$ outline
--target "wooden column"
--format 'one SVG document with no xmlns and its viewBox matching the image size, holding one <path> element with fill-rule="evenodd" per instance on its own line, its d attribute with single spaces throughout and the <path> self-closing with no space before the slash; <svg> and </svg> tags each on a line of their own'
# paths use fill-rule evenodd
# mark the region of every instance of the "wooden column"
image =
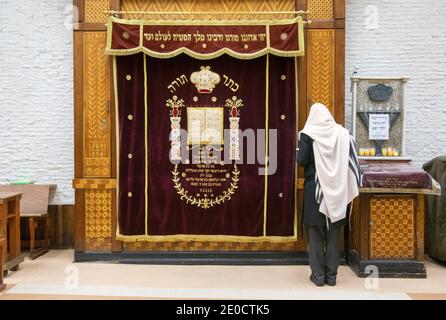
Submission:
<svg viewBox="0 0 446 320">
<path fill-rule="evenodd" d="M 78 19 L 74 25 L 74 95 L 75 115 L 75 181 L 74 186 L 76 190 L 75 223 L 75 252 L 92 251 L 120 251 L 122 247 L 121 243 L 115 240 L 114 224 L 115 192 L 108 187 L 115 184 L 115 169 L 114 158 L 115 148 L 112 103 L 111 59 L 105 55 L 106 29 L 105 23 L 108 15 L 104 12 L 111 9 L 120 10 L 120 1 L 114 0 L 77 0 L 73 2 L 77 7 L 79 12 Z"/>
<path fill-rule="evenodd" d="M 425 194 L 417 194 L 416 217 L 416 258 L 420 261 L 424 261 L 425 251 Z"/>
</svg>

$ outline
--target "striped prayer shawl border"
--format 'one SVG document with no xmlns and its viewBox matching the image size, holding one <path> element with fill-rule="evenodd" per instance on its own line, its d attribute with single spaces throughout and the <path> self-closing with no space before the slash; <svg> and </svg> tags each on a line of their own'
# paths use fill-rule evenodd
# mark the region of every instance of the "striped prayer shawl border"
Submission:
<svg viewBox="0 0 446 320">
<path fill-rule="evenodd" d="M 349 159 L 349 167 L 354 174 L 358 187 L 358 189 L 361 185 L 362 176 L 361 173 L 358 159 L 357 154 L 357 148 L 356 143 L 354 138 L 351 134 L 350 136 Z M 316 191 L 315 196 L 315 200 L 319 205 L 322 201 L 324 196 L 321 188 L 319 179 L 318 178 L 317 172 L 316 170 L 315 177 Z"/>
</svg>

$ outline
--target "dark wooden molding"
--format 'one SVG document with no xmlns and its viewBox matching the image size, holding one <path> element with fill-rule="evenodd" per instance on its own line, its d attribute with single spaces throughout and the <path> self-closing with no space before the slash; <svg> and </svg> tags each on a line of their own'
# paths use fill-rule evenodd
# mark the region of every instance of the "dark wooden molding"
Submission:
<svg viewBox="0 0 446 320">
<path fill-rule="evenodd" d="M 76 190 L 75 193 L 75 217 L 74 221 L 75 225 L 74 230 L 74 247 L 76 251 L 85 251 L 85 190 Z"/>
<path fill-rule="evenodd" d="M 306 26 L 309 29 L 344 29 L 345 27 L 345 21 L 343 20 L 312 20 L 311 24 Z"/>
<path fill-rule="evenodd" d="M 298 11 L 303 10 L 301 11 L 306 11 L 307 9 L 307 0 L 295 0 L 295 10 Z"/>
<path fill-rule="evenodd" d="M 81 23 L 74 25 L 74 30 L 77 31 L 106 31 L 107 29 L 107 28 L 104 21 L 104 23 L 94 23 L 88 22 L 90 23 L 82 22 Z"/>
<path fill-rule="evenodd" d="M 335 96 L 335 117 L 337 122 L 345 126 L 345 30 L 341 29 L 336 29 L 335 34 L 335 80 L 334 84 Z"/>
<path fill-rule="evenodd" d="M 415 224 L 417 232 L 416 233 L 416 248 L 415 257 L 420 261 L 424 261 L 425 249 L 425 194 L 417 194 L 417 198 L 416 201 L 417 205 L 415 214 L 416 218 Z"/>
<path fill-rule="evenodd" d="M 360 212 L 362 216 L 360 227 L 360 260 L 369 260 L 370 242 L 369 230 L 370 226 L 370 208 L 371 194 L 361 194 L 360 205 Z"/>
<path fill-rule="evenodd" d="M 73 0 L 73 8 L 74 6 L 73 10 L 75 10 L 74 8 L 77 8 L 78 13 L 77 20 L 76 17 L 73 13 L 73 22 L 76 23 L 76 22 L 79 23 L 84 21 L 85 19 L 85 0 Z"/>
<path fill-rule="evenodd" d="M 334 0 L 334 19 L 337 20 L 341 19 L 345 19 L 346 11 L 345 0 Z"/>
<path fill-rule="evenodd" d="M 119 11 L 121 8 L 121 0 L 110 0 L 110 10 L 112 10 Z"/>
</svg>

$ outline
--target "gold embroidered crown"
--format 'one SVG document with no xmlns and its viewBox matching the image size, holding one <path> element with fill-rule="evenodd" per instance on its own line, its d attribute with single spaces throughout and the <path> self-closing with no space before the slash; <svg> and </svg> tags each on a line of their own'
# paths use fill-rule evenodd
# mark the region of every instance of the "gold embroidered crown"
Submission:
<svg viewBox="0 0 446 320">
<path fill-rule="evenodd" d="M 202 66 L 200 67 L 201 71 L 193 72 L 190 77 L 191 83 L 193 83 L 196 87 L 199 93 L 211 93 L 215 87 L 216 85 L 220 83 L 220 77 L 217 73 L 210 71 L 210 66 Z"/>
</svg>

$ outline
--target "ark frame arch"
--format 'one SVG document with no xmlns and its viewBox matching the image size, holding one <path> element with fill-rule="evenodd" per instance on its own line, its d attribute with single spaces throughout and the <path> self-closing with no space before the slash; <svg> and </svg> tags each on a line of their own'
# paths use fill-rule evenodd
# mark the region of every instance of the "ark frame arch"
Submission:
<svg viewBox="0 0 446 320">
<path fill-rule="evenodd" d="M 306 252 L 307 244 L 303 235 L 296 241 L 285 243 L 214 243 L 207 241 L 196 243 L 183 241 L 164 243 L 124 243 L 115 239 L 116 213 L 116 152 L 113 83 L 110 58 L 105 55 L 107 11 L 155 11 L 162 12 L 175 10 L 200 12 L 215 11 L 241 12 L 250 11 L 310 11 L 308 18 L 313 22 L 305 27 L 305 38 L 306 56 L 298 58 L 299 89 L 298 128 L 302 129 L 312 103 L 321 102 L 327 105 L 339 123 L 344 123 L 345 92 L 345 0 L 312 0 L 234 1 L 220 0 L 213 3 L 214 7 L 209 8 L 209 1 L 175 1 L 168 4 L 160 0 L 148 2 L 139 0 L 75 0 L 74 4 L 78 13 L 74 26 L 74 77 L 75 177 L 73 184 L 75 191 L 75 256 L 77 261 L 96 260 L 140 261 L 157 263 L 168 261 L 196 261 L 197 256 L 202 263 L 251 263 L 255 256 L 258 264 L 272 262 L 277 264 L 306 263 Z M 303 171 L 299 169 L 297 187 L 298 211 L 302 205 L 303 185 Z"/>
</svg>

